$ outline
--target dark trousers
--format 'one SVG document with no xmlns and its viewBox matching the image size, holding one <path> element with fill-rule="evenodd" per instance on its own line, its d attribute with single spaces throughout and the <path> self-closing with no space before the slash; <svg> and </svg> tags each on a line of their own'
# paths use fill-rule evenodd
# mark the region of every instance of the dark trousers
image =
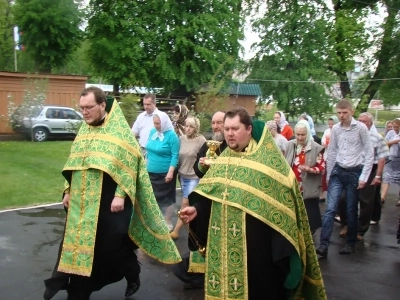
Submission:
<svg viewBox="0 0 400 300">
<path fill-rule="evenodd" d="M 376 222 L 379 222 L 381 217 L 381 213 L 382 205 L 380 193 L 381 191 L 381 185 L 377 185 L 375 190 L 374 201 L 373 211 L 371 219 L 372 220 Z"/>
<path fill-rule="evenodd" d="M 320 238 L 320 244 L 325 247 L 329 247 L 331 234 L 332 234 L 334 218 L 337 211 L 340 198 L 343 190 L 346 191 L 347 198 L 346 209 L 347 213 L 348 231 L 346 244 L 350 246 L 354 246 L 357 240 L 358 216 L 358 189 L 357 191 L 359 177 L 361 173 L 361 167 L 351 168 L 348 169 L 342 168 L 336 164 L 333 169 L 329 179 L 328 194 L 327 207 L 322 222 L 322 226 Z"/>
<path fill-rule="evenodd" d="M 360 208 L 358 222 L 358 234 L 363 236 L 368 230 L 372 219 L 375 205 L 377 192 L 376 191 L 377 186 L 370 185 L 376 174 L 376 168 L 374 167 L 368 179 L 368 181 L 363 189 L 359 190 L 358 197 Z M 343 193 L 339 205 L 339 212 L 342 224 L 347 226 L 346 203 L 346 197 Z M 380 196 L 379 201 L 380 203 Z M 379 211 L 380 207 L 379 205 Z M 380 215 L 380 210 L 379 214 Z"/>
</svg>

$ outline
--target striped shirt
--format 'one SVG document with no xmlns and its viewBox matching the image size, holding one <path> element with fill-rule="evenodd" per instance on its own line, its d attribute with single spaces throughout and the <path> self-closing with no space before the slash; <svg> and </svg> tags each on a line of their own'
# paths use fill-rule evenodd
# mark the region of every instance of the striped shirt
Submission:
<svg viewBox="0 0 400 300">
<path fill-rule="evenodd" d="M 374 164 L 377 164 L 380 159 L 385 158 L 389 156 L 389 150 L 387 145 L 386 144 L 384 139 L 379 133 L 370 131 L 370 136 L 371 142 L 373 146 L 374 152 Z"/>
<path fill-rule="evenodd" d="M 344 168 L 350 168 L 363 165 L 363 168 L 359 180 L 362 181 L 367 182 L 373 165 L 374 158 L 372 145 L 368 128 L 362 123 L 352 118 L 349 128 L 344 128 L 341 123 L 335 124 L 332 129 L 330 144 L 328 148 L 327 161 L 327 178 L 329 178 L 335 163 Z"/>
</svg>

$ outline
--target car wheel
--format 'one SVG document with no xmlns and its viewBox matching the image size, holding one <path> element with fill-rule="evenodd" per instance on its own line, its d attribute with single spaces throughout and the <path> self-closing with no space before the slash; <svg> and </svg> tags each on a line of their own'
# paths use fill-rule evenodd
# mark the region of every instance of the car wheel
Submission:
<svg viewBox="0 0 400 300">
<path fill-rule="evenodd" d="M 40 142 L 44 142 L 43 141 L 47 140 L 49 134 L 47 130 L 43 128 L 37 128 L 33 130 L 34 141 Z"/>
</svg>

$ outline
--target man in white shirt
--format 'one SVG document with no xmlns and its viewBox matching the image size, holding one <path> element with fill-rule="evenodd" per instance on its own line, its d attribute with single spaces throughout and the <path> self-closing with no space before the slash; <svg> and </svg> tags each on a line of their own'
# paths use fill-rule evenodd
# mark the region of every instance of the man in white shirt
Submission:
<svg viewBox="0 0 400 300">
<path fill-rule="evenodd" d="M 143 99 L 143 106 L 145 111 L 140 114 L 137 118 L 132 127 L 132 131 L 135 136 L 139 139 L 139 144 L 141 148 L 144 156 L 145 154 L 145 149 L 149 136 L 150 130 L 154 127 L 153 120 L 153 116 L 159 112 L 158 108 L 156 106 L 156 96 L 153 94 L 146 94 Z"/>
<path fill-rule="evenodd" d="M 342 190 L 346 190 L 347 204 L 347 222 L 348 228 L 346 246 L 338 252 L 341 254 L 350 254 L 354 252 L 354 247 L 357 240 L 358 218 L 358 198 L 359 190 L 363 188 L 367 182 L 373 166 L 374 158 L 374 152 L 368 129 L 364 124 L 356 120 L 352 117 L 354 113 L 352 104 L 349 100 L 343 99 L 337 103 L 336 108 L 340 123 L 335 124 L 332 129 L 331 137 L 327 155 L 327 168 L 328 198 L 327 207 L 322 222 L 320 241 L 320 247 L 315 251 L 323 257 L 327 257 L 334 220 Z"/>
</svg>

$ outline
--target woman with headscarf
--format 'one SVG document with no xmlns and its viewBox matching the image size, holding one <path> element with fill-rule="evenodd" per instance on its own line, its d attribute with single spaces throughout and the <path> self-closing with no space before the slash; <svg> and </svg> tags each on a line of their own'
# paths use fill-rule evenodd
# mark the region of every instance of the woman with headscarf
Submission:
<svg viewBox="0 0 400 300">
<path fill-rule="evenodd" d="M 184 105 L 179 104 L 174 107 L 174 109 L 173 124 L 175 132 L 178 136 L 179 137 L 185 134 L 185 121 L 188 116 L 189 112 L 188 108 Z"/>
<path fill-rule="evenodd" d="M 178 162 L 180 143 L 178 138 L 166 113 L 159 111 L 153 116 L 154 127 L 150 132 L 148 141 L 146 145 L 147 157 L 147 169 L 158 205 L 164 214 L 167 226 L 171 231 L 173 227 L 171 219 L 173 205 L 176 200 L 176 170 Z"/>
<path fill-rule="evenodd" d="M 326 162 L 326 155 L 330 140 L 332 129 L 332 128 L 335 124 L 339 123 L 339 119 L 335 116 L 330 116 L 332 117 L 329 117 L 327 122 L 328 128 L 325 130 L 323 135 L 321 141 L 322 146 L 325 148 L 324 155 L 324 159 Z M 325 201 L 325 193 L 327 190 L 326 173 L 325 171 L 322 175 L 322 194 L 320 197 L 320 201 L 323 202 Z"/>
<path fill-rule="evenodd" d="M 278 128 L 277 124 L 273 119 L 272 121 L 268 121 L 266 124 L 273 137 L 276 144 L 281 151 L 283 155 L 285 154 L 286 146 L 287 141 L 285 137 L 278 133 Z"/>
<path fill-rule="evenodd" d="M 321 225 L 321 216 L 319 208 L 319 199 L 320 191 L 321 175 L 325 170 L 325 162 L 323 156 L 324 148 L 320 145 L 313 141 L 310 129 L 308 122 L 304 120 L 300 120 L 295 127 L 295 139 L 288 142 L 286 148 L 285 157 L 293 171 L 299 184 L 303 197 L 309 220 L 310 228 L 312 233 L 316 231 Z"/>
<path fill-rule="evenodd" d="M 179 165 L 178 174 L 183 195 L 181 207 L 182 208 L 189 206 L 188 196 L 198 184 L 199 180 L 194 171 L 193 166 L 197 158 L 197 154 L 206 141 L 205 137 L 199 133 L 200 129 L 200 119 L 190 116 L 185 120 L 185 135 L 180 136 Z M 170 236 L 174 239 L 179 238 L 179 231 L 183 224 L 179 217 L 177 223 Z"/>
<path fill-rule="evenodd" d="M 280 134 L 286 138 L 288 140 L 292 139 L 293 137 L 293 131 L 289 124 L 286 120 L 284 113 L 281 111 L 276 111 L 274 115 L 274 119 L 278 124 L 280 128 L 281 132 Z"/>
<path fill-rule="evenodd" d="M 313 138 L 313 140 L 317 143 L 321 145 L 321 140 L 316 134 L 316 132 L 314 122 L 311 116 L 306 113 L 305 113 L 301 115 L 300 114 L 299 121 L 304 120 L 308 122 L 310 127 L 311 134 Z"/>
</svg>

